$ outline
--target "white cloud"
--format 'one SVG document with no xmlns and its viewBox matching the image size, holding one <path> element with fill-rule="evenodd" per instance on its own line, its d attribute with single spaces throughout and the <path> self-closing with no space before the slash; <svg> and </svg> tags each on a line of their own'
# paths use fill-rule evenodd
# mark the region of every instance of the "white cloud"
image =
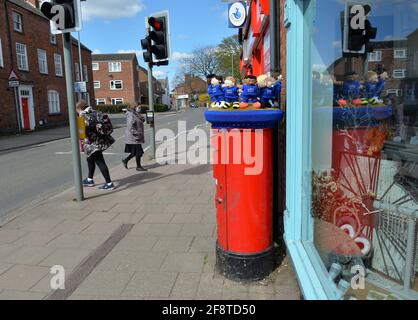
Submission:
<svg viewBox="0 0 418 320">
<path fill-rule="evenodd" d="M 93 17 L 98 17 L 103 18 L 107 20 L 112 20 L 127 17 L 132 17 L 134 16 L 145 8 L 143 0 L 117 0 L 119 1 L 111 0 L 87 0 L 89 1 L 82 2 L 83 6 L 83 16 L 85 20 L 89 20 Z"/>
<path fill-rule="evenodd" d="M 188 53 L 174 52 L 173 52 L 171 57 L 173 61 L 177 61 L 191 57 L 192 55 Z"/>
<path fill-rule="evenodd" d="M 94 49 L 93 52 L 93 54 L 100 54 L 103 52 L 99 49 Z"/>
<path fill-rule="evenodd" d="M 144 52 L 141 50 L 129 49 L 131 50 L 118 50 L 117 53 L 134 53 L 138 56 Z"/>
<path fill-rule="evenodd" d="M 162 78 L 166 78 L 167 74 L 167 72 L 158 70 L 154 70 L 153 72 L 153 76 L 158 79 Z"/>
</svg>

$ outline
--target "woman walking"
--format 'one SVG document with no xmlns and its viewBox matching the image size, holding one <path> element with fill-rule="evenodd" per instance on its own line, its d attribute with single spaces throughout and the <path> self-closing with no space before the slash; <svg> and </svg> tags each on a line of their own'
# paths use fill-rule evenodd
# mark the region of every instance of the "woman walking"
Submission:
<svg viewBox="0 0 418 320">
<path fill-rule="evenodd" d="M 141 108 L 139 105 L 136 107 L 129 107 L 126 115 L 127 119 L 127 125 L 125 137 L 126 146 L 125 147 L 125 153 L 128 153 L 129 155 L 126 159 L 122 160 L 124 167 L 128 170 L 128 163 L 131 159 L 136 158 L 136 162 L 137 166 L 136 170 L 140 172 L 148 171 L 143 168 L 141 163 L 141 159 L 144 153 L 142 145 L 145 141 L 144 136 L 144 126 L 145 118 L 140 114 Z"/>
<path fill-rule="evenodd" d="M 110 177 L 109 170 L 104 158 L 103 152 L 116 142 L 111 135 L 113 132 L 113 128 L 110 120 L 107 115 L 97 111 L 86 102 L 82 100 L 77 104 L 76 108 L 79 115 L 84 118 L 86 129 L 86 138 L 83 142 L 83 146 L 84 152 L 87 157 L 88 169 L 88 177 L 83 182 L 84 187 L 94 187 L 95 183 L 93 179 L 96 166 L 99 168 L 102 174 L 105 179 L 106 183 L 98 189 L 105 190 L 114 190 L 115 187 Z"/>
</svg>

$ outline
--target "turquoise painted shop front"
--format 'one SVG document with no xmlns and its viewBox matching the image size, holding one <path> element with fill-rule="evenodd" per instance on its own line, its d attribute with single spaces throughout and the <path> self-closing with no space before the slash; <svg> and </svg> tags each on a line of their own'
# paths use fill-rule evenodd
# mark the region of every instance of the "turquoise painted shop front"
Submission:
<svg viewBox="0 0 418 320">
<path fill-rule="evenodd" d="M 418 236 L 418 1 L 352 1 L 347 5 L 370 5 L 371 11 L 368 19 L 378 29 L 376 39 L 371 39 L 371 53 L 357 56 L 343 55 L 344 42 L 342 22 L 347 3 L 335 0 L 287 0 L 284 23 L 287 33 L 287 191 L 285 219 L 285 240 L 305 299 L 418 299 Z M 354 78 L 359 84 L 359 93 L 347 93 L 346 86 Z M 371 91 L 377 81 L 385 85 L 379 93 Z"/>
</svg>

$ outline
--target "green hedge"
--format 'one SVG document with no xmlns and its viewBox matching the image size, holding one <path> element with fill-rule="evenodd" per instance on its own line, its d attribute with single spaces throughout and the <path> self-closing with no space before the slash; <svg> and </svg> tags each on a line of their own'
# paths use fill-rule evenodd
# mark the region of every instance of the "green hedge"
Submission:
<svg viewBox="0 0 418 320">
<path fill-rule="evenodd" d="M 130 106 L 127 104 L 122 104 L 118 105 L 98 105 L 96 106 L 96 110 L 100 111 L 107 114 L 114 114 L 123 113 L 124 109 L 126 109 Z"/>
<path fill-rule="evenodd" d="M 167 105 L 159 104 L 155 104 L 154 107 L 154 111 L 157 112 L 165 112 L 169 111 L 169 106 Z M 141 108 L 141 113 L 145 113 L 149 110 L 149 106 L 147 105 L 142 105 Z"/>
</svg>

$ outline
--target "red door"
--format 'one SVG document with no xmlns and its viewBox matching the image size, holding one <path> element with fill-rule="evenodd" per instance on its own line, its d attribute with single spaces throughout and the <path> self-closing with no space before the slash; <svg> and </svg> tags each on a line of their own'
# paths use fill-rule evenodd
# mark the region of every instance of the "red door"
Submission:
<svg viewBox="0 0 418 320">
<path fill-rule="evenodd" d="M 30 127 L 29 108 L 29 98 L 21 98 L 22 109 L 23 119 L 23 128 L 24 130 L 28 130 L 32 129 Z"/>
</svg>

